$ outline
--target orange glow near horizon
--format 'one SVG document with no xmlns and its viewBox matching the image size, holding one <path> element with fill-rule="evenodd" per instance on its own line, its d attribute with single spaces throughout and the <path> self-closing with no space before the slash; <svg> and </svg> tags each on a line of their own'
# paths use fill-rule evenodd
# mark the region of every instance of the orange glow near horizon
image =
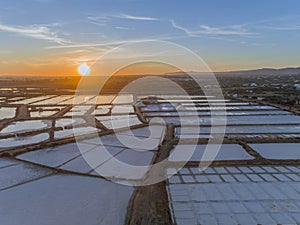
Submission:
<svg viewBox="0 0 300 225">
<path fill-rule="evenodd" d="M 78 58 L 76 54 L 76 56 L 68 58 L 61 57 L 53 58 L 43 58 L 41 55 L 41 60 L 34 59 L 18 60 L 0 60 L 0 76 L 78 76 L 83 74 L 78 73 L 78 67 L 85 63 L 93 69 L 93 65 L 94 61 L 90 60 L 86 61 L 82 61 L 82 58 Z M 133 67 L 127 67 L 115 73 L 115 75 L 134 75 L 151 74 L 155 75 L 169 73 L 178 72 L 178 69 L 171 66 L 167 66 L 159 63 L 150 62 L 146 63 L 139 64 Z M 243 70 L 256 69 L 264 67 L 270 67 L 277 68 L 284 67 L 284 65 L 279 65 L 276 67 L 269 65 L 256 64 L 250 65 L 243 62 L 239 62 L 233 63 L 229 61 L 223 63 L 219 61 L 214 63 L 208 63 L 212 71 L 216 72 L 220 72 L 238 70 Z M 92 75 L 108 75 L 106 71 L 93 71 Z M 113 60 L 107 63 L 112 64 L 115 62 Z M 233 66 L 237 63 L 240 65 L 237 67 Z M 89 57 L 85 57 L 86 59 Z"/>
<path fill-rule="evenodd" d="M 124 75 L 144 75 L 142 74 L 149 75 L 158 75 L 177 72 L 181 71 L 177 68 L 173 66 L 169 65 L 159 62 L 142 62 L 138 63 L 132 64 L 121 69 L 112 75 L 115 75 L 113 76 Z"/>
<path fill-rule="evenodd" d="M 73 76 L 86 75 L 90 72 L 85 71 L 89 68 L 88 64 L 82 63 L 83 64 L 65 63 L 61 63 L 37 65 L 33 64 L 25 63 L 12 63 L 2 64 L 0 61 L 0 75 L 3 76 Z M 113 75 L 132 75 L 151 74 L 155 75 L 176 72 L 178 71 L 178 69 L 161 63 L 156 63 L 150 62 L 148 63 L 143 63 L 133 64 L 136 66 L 128 66 L 118 71 Z M 109 75 L 104 71 L 93 71 L 93 75 Z M 91 70 L 93 70 L 93 66 L 91 64 Z"/>
<path fill-rule="evenodd" d="M 78 70 L 79 67 L 85 63 L 93 69 L 93 63 L 95 63 L 95 67 L 97 67 L 97 63 L 94 62 L 100 57 L 95 54 L 88 54 L 80 52 L 73 52 L 71 53 L 62 53 L 61 55 L 49 56 L 45 54 L 39 56 L 35 55 L 35 56 L 31 58 L 21 59 L 22 58 L 14 59 L 8 59 L 4 61 L 0 61 L 0 76 L 78 76 L 82 75 Z M 151 74 L 155 75 L 169 73 L 178 72 L 178 69 L 171 66 L 167 66 L 160 63 L 150 62 L 148 63 L 139 64 L 133 67 L 128 67 L 117 72 L 115 75 L 134 75 Z M 102 72 L 97 71 L 92 71 L 90 75 L 107 75 L 108 71 L 100 71 Z M 107 61 L 108 65 L 114 63 L 114 59 Z M 212 70 L 218 71 L 222 71 L 222 68 L 212 68 Z"/>
</svg>

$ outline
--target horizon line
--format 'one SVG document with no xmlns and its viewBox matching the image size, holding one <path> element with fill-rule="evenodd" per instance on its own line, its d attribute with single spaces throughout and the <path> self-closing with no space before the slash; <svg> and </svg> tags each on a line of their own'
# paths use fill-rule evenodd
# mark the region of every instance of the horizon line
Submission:
<svg viewBox="0 0 300 225">
<path fill-rule="evenodd" d="M 274 70 L 293 69 L 300 69 L 300 66 L 292 66 L 290 67 L 282 67 L 278 68 L 266 67 L 257 68 L 249 69 L 242 69 L 223 71 L 200 71 L 202 72 L 196 71 L 187 71 L 189 72 L 180 71 L 176 72 L 172 71 L 166 73 L 154 74 L 145 73 L 137 74 L 116 74 L 112 76 L 138 76 L 155 75 L 153 76 L 160 75 L 173 75 L 183 73 L 200 73 L 198 74 L 205 73 L 217 73 L 215 74 L 222 73 L 229 73 L 246 72 L 250 71 L 267 70 Z M 54 75 L 32 74 L 0 74 L 0 77 L 22 77 L 20 76 L 29 77 L 83 77 L 83 76 L 78 74 L 74 75 L 73 74 L 71 75 L 66 74 L 66 75 Z M 96 76 L 109 76 L 107 75 L 93 75 Z"/>
</svg>

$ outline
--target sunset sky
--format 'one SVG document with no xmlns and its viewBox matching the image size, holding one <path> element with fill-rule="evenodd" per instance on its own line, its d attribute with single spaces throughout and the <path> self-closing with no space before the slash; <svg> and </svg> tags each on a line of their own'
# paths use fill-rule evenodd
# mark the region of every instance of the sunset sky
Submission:
<svg viewBox="0 0 300 225">
<path fill-rule="evenodd" d="M 91 65 L 102 55 L 107 51 L 122 44 L 145 40 L 154 40 L 169 41 L 190 49 L 200 56 L 209 66 L 214 71 L 223 71 L 269 67 L 275 68 L 300 66 L 300 1 L 296 0 L 275 1 L 269 0 L 253 0 L 249 1 L 233 0 L 219 1 L 215 0 L 183 1 L 154 0 L 150 1 L 126 0 L 69 0 L 11 0 L 0 2 L 0 75 L 78 75 L 77 70 L 78 66 L 84 63 Z M 132 57 L 129 52 L 119 57 Z M 179 55 L 177 60 L 181 60 Z"/>
</svg>

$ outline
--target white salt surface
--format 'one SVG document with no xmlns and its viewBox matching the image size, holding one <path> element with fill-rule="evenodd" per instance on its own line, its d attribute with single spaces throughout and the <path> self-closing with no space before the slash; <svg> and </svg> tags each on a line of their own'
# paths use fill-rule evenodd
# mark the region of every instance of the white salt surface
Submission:
<svg viewBox="0 0 300 225">
<path fill-rule="evenodd" d="M 103 224 L 124 225 L 125 218 L 129 201 L 134 189 L 132 187 L 120 185 L 107 181 L 101 179 L 84 177 L 71 175 L 56 175 L 48 177 L 0 192 L 0 210 L 1 224 L 21 225 L 52 225 L 56 224 L 63 225 L 89 225 Z"/>
<path fill-rule="evenodd" d="M 82 116 L 93 106 L 80 105 L 79 105 L 72 107 L 72 108 L 69 112 L 64 115 L 66 116 Z"/>
<path fill-rule="evenodd" d="M 30 117 L 46 117 L 51 116 L 58 112 L 59 111 L 33 111 L 35 112 L 30 112 Z"/>
<path fill-rule="evenodd" d="M 133 113 L 134 111 L 133 107 L 128 105 L 117 105 L 113 107 L 112 112 L 113 113 Z"/>
<path fill-rule="evenodd" d="M 198 110 L 202 111 L 207 110 L 211 111 L 216 110 L 229 110 L 227 111 L 234 110 L 276 110 L 276 108 L 271 106 L 263 106 L 257 105 L 259 106 L 240 106 L 216 107 L 215 106 L 211 107 L 183 107 L 183 109 L 188 110 Z"/>
<path fill-rule="evenodd" d="M 115 129 L 129 127 L 135 125 L 141 124 L 141 122 L 136 115 L 121 115 L 119 116 L 102 116 L 96 117 L 103 125 L 110 129 Z"/>
<path fill-rule="evenodd" d="M 152 126 L 148 126 L 140 128 L 133 129 L 125 131 L 118 132 L 117 134 L 120 135 L 132 136 L 139 137 L 146 137 L 144 138 L 150 137 L 156 139 L 163 139 L 164 135 L 165 137 L 165 133 L 166 129 L 165 126 L 155 125 L 150 125 Z"/>
<path fill-rule="evenodd" d="M 217 106 L 219 105 L 234 106 L 251 105 L 257 105 L 256 103 L 244 102 L 229 102 L 221 103 L 223 102 L 219 103 L 194 103 L 190 102 L 192 103 L 183 103 L 180 105 L 187 106 L 192 106 L 196 105 L 199 106 Z"/>
<path fill-rule="evenodd" d="M 250 144 L 250 147 L 254 149 L 256 151 L 263 157 L 269 159 L 273 159 L 292 160 L 299 160 L 300 158 L 300 143 L 263 143 L 259 144 Z"/>
<path fill-rule="evenodd" d="M 4 160 L 8 163 L 13 163 L 12 165 L 7 167 L 3 168 L 0 169 L 0 190 L 3 189 L 32 180 L 42 177 L 46 176 L 52 173 L 52 171 L 47 169 L 38 167 L 25 163 L 14 160 L 6 159 L 1 159 Z M 1 194 L 3 192 L 0 192 L 0 196 Z M 3 201 L 1 205 L 3 205 Z"/>
<path fill-rule="evenodd" d="M 114 95 L 102 95 L 98 96 L 94 97 L 96 98 L 91 99 L 85 103 L 90 104 L 110 104 L 116 96 Z"/>
<path fill-rule="evenodd" d="M 60 95 L 62 96 L 58 96 L 53 98 L 47 99 L 34 103 L 32 104 L 35 105 L 44 105 L 53 104 L 57 104 L 62 101 L 69 99 L 73 97 L 72 95 Z"/>
<path fill-rule="evenodd" d="M 256 126 L 227 126 L 226 129 L 226 134 L 240 134 L 238 135 L 247 134 L 286 134 L 291 133 L 295 134 L 300 132 L 300 126 L 296 125 L 275 125 L 263 126 L 258 125 Z M 199 129 L 196 133 L 195 130 L 188 127 L 183 128 L 185 129 L 177 128 L 176 127 L 175 133 L 177 136 L 182 135 L 191 135 L 189 134 L 195 135 L 199 135 Z M 201 127 L 200 132 L 201 130 L 201 134 L 204 134 L 211 133 L 210 127 Z"/>
<path fill-rule="evenodd" d="M 12 103 L 14 104 L 29 104 L 34 102 L 43 101 L 41 100 L 46 99 L 54 97 L 56 95 L 46 95 L 44 96 L 35 97 L 31 98 L 27 98 L 23 100 L 15 102 Z M 37 102 L 36 104 L 38 104 Z"/>
<path fill-rule="evenodd" d="M 29 131 L 37 130 L 47 128 L 51 127 L 50 126 L 50 122 L 46 120 L 29 120 L 27 121 L 22 121 L 14 122 L 10 124 L 6 127 L 0 131 L 0 134 L 19 133 Z"/>
<path fill-rule="evenodd" d="M 128 178 L 136 178 L 140 179 L 145 173 L 144 169 L 131 167 L 133 173 L 126 173 L 127 170 L 123 168 L 124 164 L 128 165 L 137 166 L 146 166 L 150 164 L 152 160 L 154 155 L 154 151 L 148 151 L 144 152 L 121 148 L 117 147 L 107 146 L 98 146 L 93 149 L 74 159 L 62 165 L 60 168 L 71 171 L 74 171 L 82 173 L 92 173 L 97 175 L 104 175 L 105 174 L 110 177 L 111 176 L 127 179 Z M 97 170 L 100 174 L 97 174 Z M 129 176 L 123 176 L 127 174 Z M 89 160 L 87 163 L 86 159 Z M 122 173 L 125 172 L 125 174 Z"/>
<path fill-rule="evenodd" d="M 192 99 L 202 99 L 211 98 L 215 98 L 215 96 L 196 95 L 191 96 L 181 95 L 155 95 L 155 97 L 165 99 L 163 100 L 173 99 L 177 100 L 180 99 L 182 100 L 189 99 L 187 100 Z M 148 98 L 152 96 L 146 95 L 141 95 L 143 96 L 137 96 L 141 99 L 142 98 Z"/>
<path fill-rule="evenodd" d="M 73 107 L 72 106 L 72 111 L 86 111 L 90 109 L 91 107 L 92 106 L 82 105 L 77 105 Z"/>
<path fill-rule="evenodd" d="M 26 145 L 39 143 L 43 141 L 45 141 L 49 139 L 49 137 L 48 133 L 43 133 L 41 134 L 34 135 L 30 136 L 18 137 L 13 137 L 4 139 L 0 139 L 0 148 L 4 148 L 15 147 Z"/>
<path fill-rule="evenodd" d="M 117 95 L 113 102 L 113 104 L 123 104 L 132 103 L 133 101 L 133 95 L 129 94 L 125 94 L 123 95 Z"/>
<path fill-rule="evenodd" d="M 278 182 L 276 179 L 271 182 L 261 181 L 255 182 L 246 181 L 234 182 L 224 182 L 218 180 L 211 183 L 181 184 L 170 185 L 168 190 L 171 201 L 170 204 L 172 209 L 171 211 L 176 220 L 176 224 L 181 225 L 196 225 L 200 224 L 207 225 L 227 225 L 240 224 L 244 225 L 265 224 L 299 224 L 300 220 L 299 215 L 299 201 L 300 197 L 299 190 L 299 182 Z M 242 177 L 247 178 L 245 175 L 237 175 L 238 179 Z M 186 182 L 188 177 L 192 178 L 192 176 L 186 176 Z"/>
<path fill-rule="evenodd" d="M 0 168 L 6 167 L 18 164 L 18 163 L 17 161 L 5 158 L 0 158 Z"/>
<path fill-rule="evenodd" d="M 79 127 L 68 129 L 61 130 L 59 131 L 55 131 L 55 136 L 54 134 L 55 139 L 63 138 L 68 136 L 79 135 L 94 133 L 100 131 L 100 130 L 94 127 L 90 126 L 85 126 L 87 127 Z"/>
<path fill-rule="evenodd" d="M 93 115 L 101 114 L 105 114 L 109 113 L 111 106 L 98 106 L 97 109 L 96 108 L 92 114 Z"/>
<path fill-rule="evenodd" d="M 8 118 L 12 118 L 14 117 L 16 112 L 16 108 L 9 107 L 5 108 L 6 107 L 1 107 L 0 110 L 0 120 Z"/>
<path fill-rule="evenodd" d="M 12 97 L 14 98 L 9 98 L 10 101 L 18 101 L 23 100 L 26 98 L 24 97 Z"/>
<path fill-rule="evenodd" d="M 176 152 L 174 149 L 171 153 L 169 160 L 170 161 L 178 162 L 179 161 L 186 161 L 187 159 L 187 155 L 192 155 L 192 157 L 188 160 L 191 161 L 202 161 L 200 160 L 207 161 L 214 160 L 218 161 L 231 160 L 247 160 L 255 158 L 253 157 L 246 152 L 242 147 L 242 146 L 235 144 L 225 144 L 221 145 L 220 151 L 214 150 L 217 149 L 217 145 L 211 144 L 208 145 L 212 150 L 212 152 L 209 148 L 206 153 L 206 145 L 197 145 L 195 150 L 193 154 L 193 146 L 191 145 L 180 145 L 176 146 Z M 207 153 L 207 157 L 205 160 L 203 157 L 205 152 L 206 155 Z M 215 155 L 217 156 L 213 157 L 211 157 Z M 216 153 L 218 154 L 213 154 Z"/>
<path fill-rule="evenodd" d="M 63 127 L 71 125 L 77 125 L 85 123 L 85 120 L 82 118 L 64 118 L 60 119 L 57 119 L 56 122 L 56 127 Z"/>
<path fill-rule="evenodd" d="M 185 100 L 181 99 L 170 99 L 166 100 L 158 100 L 158 102 L 179 102 L 177 103 L 186 102 L 227 102 L 231 100 L 226 99 L 222 100 L 224 99 L 200 99 L 202 100 L 198 99 L 183 99 Z"/>
<path fill-rule="evenodd" d="M 277 110 L 271 111 L 265 111 L 261 110 L 263 111 L 229 111 L 225 112 L 221 111 L 203 112 L 188 111 L 168 112 L 148 112 L 143 114 L 146 116 L 152 117 L 169 116 L 179 116 L 177 115 L 184 116 L 193 116 L 197 115 L 202 116 L 208 116 L 213 115 L 220 116 L 224 115 L 231 116 L 239 116 L 258 115 L 290 115 L 292 114 L 286 111 Z"/>
<path fill-rule="evenodd" d="M 60 168 L 65 170 L 74 171 L 82 173 L 87 173 L 91 172 L 94 168 L 91 167 L 94 165 L 99 166 L 116 155 L 117 154 L 121 152 L 124 148 L 105 146 L 95 145 L 93 149 L 85 152 L 83 157 L 83 155 L 82 155 L 62 165 Z M 94 162 L 95 162 L 93 165 L 88 163 L 85 158 L 89 159 L 94 158 Z M 99 153 L 105 153 L 105 151 L 107 151 L 111 154 L 101 154 L 101 157 L 96 157 L 99 156 Z"/>
<path fill-rule="evenodd" d="M 74 96 L 70 99 L 68 99 L 62 102 L 59 103 L 62 104 L 73 104 L 75 105 L 80 104 L 84 104 L 88 102 L 89 101 L 94 100 L 92 99 L 96 96 L 94 95 L 76 95 Z"/>
<path fill-rule="evenodd" d="M 215 126 L 216 125 L 226 125 L 224 124 L 233 125 L 238 125 L 267 124 L 267 125 L 272 124 L 300 124 L 300 118 L 299 116 L 291 115 L 269 115 L 267 116 L 236 116 L 232 117 L 220 116 L 215 116 L 213 121 Z M 209 117 L 203 117 L 203 118 L 195 116 L 185 116 L 183 117 L 163 117 L 164 120 L 168 123 L 191 125 L 197 123 L 197 121 L 202 125 L 208 125 L 212 123 L 212 119 Z"/>
<path fill-rule="evenodd" d="M 46 165 L 52 167 L 57 167 L 81 155 L 81 151 L 86 152 L 96 147 L 94 145 L 81 143 L 69 143 L 71 144 L 67 144 L 54 147 L 48 148 L 43 149 L 22 154 L 18 156 L 17 157 L 17 158 L 31 162 L 37 163 L 42 165 Z M 78 145 L 80 145 L 80 151 L 78 146 Z"/>
<path fill-rule="evenodd" d="M 125 149 L 125 150 L 115 156 L 115 158 L 124 163 L 135 166 L 145 166 L 150 164 L 154 156 L 154 152 L 152 151 L 138 151 L 129 149 Z"/>
</svg>

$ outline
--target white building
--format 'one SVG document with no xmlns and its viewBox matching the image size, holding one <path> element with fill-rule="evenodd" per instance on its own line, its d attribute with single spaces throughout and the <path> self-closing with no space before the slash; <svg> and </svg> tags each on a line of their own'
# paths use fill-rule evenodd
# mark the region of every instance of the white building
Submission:
<svg viewBox="0 0 300 225">
<path fill-rule="evenodd" d="M 297 90 L 300 90 L 300 84 L 294 84 L 294 88 Z"/>
</svg>

